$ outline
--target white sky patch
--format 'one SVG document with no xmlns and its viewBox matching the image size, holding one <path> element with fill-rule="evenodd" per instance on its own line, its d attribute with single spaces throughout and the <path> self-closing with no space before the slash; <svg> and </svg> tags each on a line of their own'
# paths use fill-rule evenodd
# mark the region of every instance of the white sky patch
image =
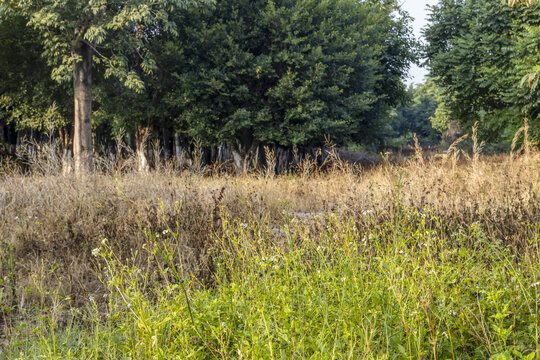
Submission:
<svg viewBox="0 0 540 360">
<path fill-rule="evenodd" d="M 438 0 L 403 0 L 402 4 L 402 8 L 409 13 L 410 16 L 414 19 L 413 24 L 413 30 L 415 38 L 422 40 L 421 35 L 421 29 L 427 25 L 427 20 L 428 12 L 427 5 L 433 5 L 437 4 Z M 427 73 L 426 69 L 413 65 L 412 65 L 408 75 L 410 76 L 405 79 L 405 83 L 409 85 L 413 83 L 416 84 L 424 82 L 424 77 Z"/>
</svg>

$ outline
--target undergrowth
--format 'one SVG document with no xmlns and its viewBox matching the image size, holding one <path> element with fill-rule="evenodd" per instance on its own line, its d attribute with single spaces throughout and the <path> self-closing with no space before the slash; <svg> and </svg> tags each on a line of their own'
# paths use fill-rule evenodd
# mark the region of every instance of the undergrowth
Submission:
<svg viewBox="0 0 540 360">
<path fill-rule="evenodd" d="M 299 168 L 299 175 L 262 174 L 208 177 L 191 173 L 176 174 L 163 171 L 144 174 L 97 175 L 83 179 L 57 175 L 6 175 L 0 182 L 0 359 L 344 359 L 535 359 L 539 357 L 538 294 L 540 287 L 540 159 L 538 155 L 459 158 L 454 150 L 444 157 L 424 159 L 419 148 L 414 158 L 402 164 L 389 163 L 367 170 L 336 162 L 329 171 L 321 171 L 313 161 Z"/>
<path fill-rule="evenodd" d="M 283 225 L 277 230 L 258 216 L 239 221 L 221 212 L 220 231 L 215 231 L 207 256 L 211 257 L 212 283 L 203 283 L 185 270 L 179 250 L 171 245 L 178 242 L 177 228 L 166 228 L 159 232 L 145 231 L 144 247 L 124 259 L 117 255 L 106 238 L 90 251 L 96 262 L 96 271 L 105 289 L 100 299 L 90 296 L 82 307 L 74 307 L 69 297 L 58 296 L 52 303 L 37 304 L 17 327 L 3 353 L 3 358 L 96 359 L 209 359 L 213 358 L 264 359 L 360 359 L 481 359 L 534 359 L 538 351 L 538 292 L 540 285 L 540 268 L 538 264 L 540 227 L 532 224 L 527 250 L 518 256 L 502 241 L 490 238 L 474 223 L 446 236 L 442 224 L 430 211 L 420 212 L 407 208 L 399 208 L 395 221 L 378 223 L 366 212 L 366 222 L 361 229 L 354 220 L 333 215 L 317 216 L 308 223 L 283 211 Z M 275 231 L 283 232 L 282 240 L 276 241 Z"/>
</svg>

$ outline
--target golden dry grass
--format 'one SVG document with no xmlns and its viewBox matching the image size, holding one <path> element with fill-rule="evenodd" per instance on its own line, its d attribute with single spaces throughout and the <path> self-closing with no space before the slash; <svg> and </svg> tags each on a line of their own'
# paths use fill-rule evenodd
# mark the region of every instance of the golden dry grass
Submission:
<svg viewBox="0 0 540 360">
<path fill-rule="evenodd" d="M 37 293 L 31 290 L 38 278 L 50 288 L 71 296 L 75 304 L 90 294 L 98 293 L 100 284 L 93 272 L 97 264 L 90 251 L 98 245 L 101 237 L 107 237 L 114 249 L 124 256 L 130 256 L 145 242 L 143 228 L 158 232 L 168 228 L 179 230 L 179 243 L 174 244 L 186 266 L 195 277 L 209 280 L 212 271 L 207 249 L 211 246 L 214 232 L 220 232 L 220 214 L 222 209 L 234 219 L 249 221 L 252 217 L 264 219 L 275 232 L 276 239 L 284 235 L 278 230 L 286 217 L 295 217 L 307 223 L 316 215 L 333 214 L 352 217 L 360 227 L 365 226 L 366 214 L 380 223 L 394 218 L 399 209 L 411 208 L 421 213 L 430 211 L 450 233 L 467 224 L 477 222 L 491 239 L 504 241 L 517 253 L 527 251 L 526 237 L 540 218 L 540 155 L 532 152 L 526 156 L 518 157 L 505 155 L 490 157 L 475 156 L 474 160 L 452 155 L 411 159 L 401 164 L 386 163 L 367 170 L 335 161 L 328 171 L 320 171 L 313 161 L 310 169 L 301 164 L 299 175 L 268 176 L 267 172 L 262 175 L 204 177 L 187 172 L 180 174 L 169 171 L 152 172 L 141 175 L 130 173 L 117 177 L 102 175 L 81 179 L 61 175 L 5 176 L 0 179 L 0 278 L 5 279 L 1 287 L 2 301 L 7 304 L 29 304 L 39 301 Z"/>
</svg>

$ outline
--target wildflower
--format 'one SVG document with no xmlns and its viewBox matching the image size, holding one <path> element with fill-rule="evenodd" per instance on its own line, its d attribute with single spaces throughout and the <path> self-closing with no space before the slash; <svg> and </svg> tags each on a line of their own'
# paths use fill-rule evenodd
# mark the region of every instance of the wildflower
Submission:
<svg viewBox="0 0 540 360">
<path fill-rule="evenodd" d="M 531 283 L 530 287 L 538 287 L 536 286 L 540 285 L 540 282 L 536 282 L 532 284 Z"/>
<path fill-rule="evenodd" d="M 162 231 L 162 234 L 165 235 L 169 233 L 169 231 L 170 230 L 166 229 Z"/>
<path fill-rule="evenodd" d="M 17 220 L 20 218 L 17 216 L 16 215 L 14 219 Z"/>
<path fill-rule="evenodd" d="M 95 300 L 94 296 L 89 296 L 89 301 L 91 302 L 95 302 Z"/>
<path fill-rule="evenodd" d="M 100 248 L 94 248 L 92 251 L 92 255 L 96 257 L 98 256 L 100 252 Z"/>
<path fill-rule="evenodd" d="M 457 315 L 457 312 L 452 309 L 450 309 L 449 312 L 450 315 L 455 316 Z"/>
<path fill-rule="evenodd" d="M 107 237 L 103 238 L 101 242 L 103 244 L 107 244 L 105 243 L 109 240 L 106 238 Z"/>
</svg>

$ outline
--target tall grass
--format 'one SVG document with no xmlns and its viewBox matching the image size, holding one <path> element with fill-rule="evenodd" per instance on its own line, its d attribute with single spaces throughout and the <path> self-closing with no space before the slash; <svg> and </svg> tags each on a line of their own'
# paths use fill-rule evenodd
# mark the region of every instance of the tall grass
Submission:
<svg viewBox="0 0 540 360">
<path fill-rule="evenodd" d="M 388 162 L 368 170 L 345 164 L 333 152 L 324 168 L 310 157 L 297 160 L 298 175 L 275 175 L 268 169 L 254 175 L 208 177 L 200 164 L 194 172 L 175 173 L 175 168 L 163 167 L 145 174 L 122 172 L 115 176 L 100 174 L 84 179 L 37 171 L 30 175 L 12 173 L 0 178 L 0 325 L 0 358 L 148 359 L 197 358 L 317 358 L 429 359 L 532 358 L 538 353 L 538 320 L 540 185 L 540 157 L 532 149 L 522 156 L 481 156 L 481 144 L 476 144 L 472 159 L 462 156 L 457 143 L 446 159 L 424 157 L 418 146 L 415 159 L 399 163 Z"/>
<path fill-rule="evenodd" d="M 70 298 L 57 295 L 57 300 L 36 310 L 23 328 L 19 325 L 5 350 L 5 358 L 143 359 L 226 358 L 289 359 L 294 358 L 439 359 L 518 358 L 533 359 L 538 349 L 538 290 L 540 274 L 537 264 L 540 227 L 534 226 L 533 237 L 527 239 L 531 249 L 519 257 L 503 242 L 491 239 L 474 223 L 449 236 L 445 235 L 443 223 L 429 211 L 423 213 L 401 207 L 395 222 L 378 223 L 369 211 L 365 213 L 366 223 L 363 229 L 354 221 L 333 215 L 318 216 L 306 222 L 284 212 L 282 225 L 278 230 L 256 215 L 240 221 L 222 212 L 222 231 L 216 232 L 208 249 L 212 283 L 205 283 L 186 270 L 181 253 L 172 246 L 179 241 L 177 231 L 168 228 L 156 234 L 147 229 L 143 248 L 126 258 L 119 257 L 105 238 L 92 252 L 96 259 L 96 272 L 105 290 L 100 299 L 90 296 L 83 306 L 74 307 Z M 283 234 L 282 238 L 274 236 L 279 229 Z"/>
</svg>

